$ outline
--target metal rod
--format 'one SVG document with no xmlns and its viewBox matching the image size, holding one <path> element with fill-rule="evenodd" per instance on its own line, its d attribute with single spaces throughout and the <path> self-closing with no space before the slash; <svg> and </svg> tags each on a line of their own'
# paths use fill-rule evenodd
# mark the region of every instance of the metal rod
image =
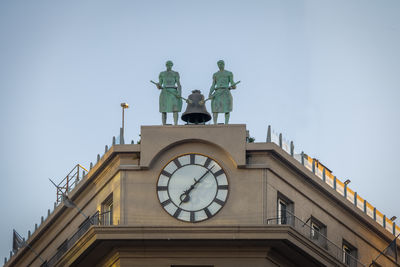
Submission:
<svg viewBox="0 0 400 267">
<path fill-rule="evenodd" d="M 126 108 L 122 107 L 122 130 L 124 133 L 124 109 Z"/>
</svg>

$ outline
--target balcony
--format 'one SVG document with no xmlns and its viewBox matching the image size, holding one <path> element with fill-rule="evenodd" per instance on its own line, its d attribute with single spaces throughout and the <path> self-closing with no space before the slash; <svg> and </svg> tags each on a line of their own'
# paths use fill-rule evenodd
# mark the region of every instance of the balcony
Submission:
<svg viewBox="0 0 400 267">
<path fill-rule="evenodd" d="M 70 248 L 74 246 L 77 242 L 89 229 L 93 225 L 99 225 L 103 226 L 112 225 L 112 211 L 101 213 L 97 212 L 82 223 L 78 229 L 72 236 L 62 243 L 57 250 L 54 256 L 40 266 L 43 267 L 51 267 L 56 265 L 57 263 Z"/>
<path fill-rule="evenodd" d="M 345 265 L 345 266 L 358 267 L 363 267 L 367 265 L 365 265 L 352 255 L 344 250 L 339 246 L 335 244 L 331 241 L 324 235 L 314 227 L 312 227 L 310 222 L 305 222 L 300 219 L 294 215 L 288 212 L 285 216 L 267 219 L 267 224 L 272 225 L 288 225 L 295 229 L 298 232 L 316 244 Z"/>
</svg>

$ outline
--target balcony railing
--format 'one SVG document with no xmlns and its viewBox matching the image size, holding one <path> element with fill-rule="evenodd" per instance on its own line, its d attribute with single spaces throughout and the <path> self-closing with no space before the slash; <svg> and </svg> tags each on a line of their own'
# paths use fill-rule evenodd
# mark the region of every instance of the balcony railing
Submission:
<svg viewBox="0 0 400 267">
<path fill-rule="evenodd" d="M 280 225 L 288 225 L 294 228 L 298 232 L 309 239 L 317 245 L 327 251 L 330 255 L 334 257 L 345 265 L 353 267 L 358 267 L 367 266 L 360 262 L 352 255 L 346 252 L 340 247 L 335 244 L 331 241 L 324 235 L 320 232 L 311 227 L 311 223 L 303 221 L 292 214 L 288 214 L 285 216 L 267 219 L 267 224 Z"/>
<path fill-rule="evenodd" d="M 309 156 L 302 152 L 296 151 L 294 144 L 285 139 L 282 135 L 275 132 L 268 126 L 267 142 L 274 143 L 281 147 L 284 151 L 290 155 L 320 179 L 341 195 L 348 201 L 352 203 L 356 207 L 379 224 L 385 229 L 395 236 L 400 235 L 400 226 L 395 224 L 396 223 L 387 217 L 365 199 L 362 198 L 359 194 L 348 187 L 348 183 L 343 182 L 332 173 L 333 172 L 316 159 Z"/>
<path fill-rule="evenodd" d="M 68 194 L 78 183 L 85 175 L 85 173 L 88 173 L 88 170 L 78 163 L 63 179 L 57 186 L 57 190 L 56 195 L 57 193 L 57 199 L 56 197 L 57 204 L 62 202 L 63 193 L 64 194 Z"/>
<path fill-rule="evenodd" d="M 42 265 L 42 267 L 51 267 L 56 265 L 57 263 L 68 250 L 75 245 L 78 240 L 89 230 L 90 226 L 95 225 L 111 225 L 111 221 L 112 213 L 111 211 L 101 213 L 97 212 L 82 223 L 76 232 L 59 247 L 55 255 Z"/>
</svg>

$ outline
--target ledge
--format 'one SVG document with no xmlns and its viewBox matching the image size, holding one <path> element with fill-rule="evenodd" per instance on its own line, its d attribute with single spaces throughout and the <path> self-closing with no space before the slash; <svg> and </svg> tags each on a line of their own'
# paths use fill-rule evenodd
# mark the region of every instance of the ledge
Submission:
<svg viewBox="0 0 400 267">
<path fill-rule="evenodd" d="M 131 246 L 136 239 L 139 246 L 151 246 L 151 241 L 165 241 L 173 245 L 187 245 L 187 241 L 224 241 L 227 246 L 230 244 L 236 246 L 242 242 L 250 242 L 254 245 L 273 246 L 271 247 L 285 245 L 289 249 L 293 249 L 293 246 L 300 250 L 303 256 L 311 258 L 326 266 L 341 266 L 341 262 L 333 257 L 325 250 L 302 235 L 290 226 L 232 226 L 210 227 L 187 226 L 171 227 L 156 226 L 140 227 L 118 226 L 93 226 L 89 230 L 60 260 L 56 266 L 67 266 L 75 263 L 79 258 L 82 259 L 82 255 L 91 247 L 95 247 L 100 242 L 111 242 L 128 241 Z M 146 240 L 150 242 L 143 243 Z"/>
</svg>

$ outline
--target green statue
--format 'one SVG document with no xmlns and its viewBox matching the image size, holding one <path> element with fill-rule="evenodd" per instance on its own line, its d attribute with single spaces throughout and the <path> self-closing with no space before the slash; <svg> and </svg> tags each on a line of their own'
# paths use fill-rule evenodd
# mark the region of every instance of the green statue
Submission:
<svg viewBox="0 0 400 267">
<path fill-rule="evenodd" d="M 225 124 L 229 124 L 230 113 L 232 110 L 232 105 L 233 101 L 232 96 L 230 90 L 232 89 L 236 89 L 236 83 L 234 83 L 233 76 L 232 72 L 228 71 L 224 69 L 225 64 L 223 60 L 218 60 L 217 64 L 219 68 L 219 71 L 213 74 L 213 82 L 210 89 L 209 95 L 209 99 L 211 99 L 211 107 L 213 115 L 213 120 L 214 124 L 217 124 L 218 117 L 218 113 L 225 113 Z"/>
<path fill-rule="evenodd" d="M 156 85 L 158 89 L 161 89 L 159 100 L 159 110 L 162 114 L 162 124 L 166 126 L 167 116 L 167 112 L 173 112 L 174 124 L 177 125 L 178 121 L 178 112 L 180 112 L 182 108 L 181 86 L 180 81 L 180 77 L 178 72 L 172 70 L 173 62 L 169 60 L 166 62 L 166 66 L 167 70 L 160 73 L 159 76 L 159 81 Z"/>
</svg>

